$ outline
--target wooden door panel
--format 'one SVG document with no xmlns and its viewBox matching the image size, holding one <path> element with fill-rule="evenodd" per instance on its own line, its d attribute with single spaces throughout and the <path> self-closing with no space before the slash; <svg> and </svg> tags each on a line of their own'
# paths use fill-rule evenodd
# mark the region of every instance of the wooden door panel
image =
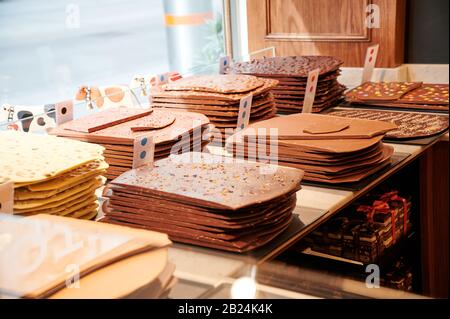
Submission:
<svg viewBox="0 0 450 319">
<path fill-rule="evenodd" d="M 375 43 L 380 43 L 380 52 L 377 67 L 394 67 L 403 63 L 404 39 L 405 0 L 247 0 L 249 37 L 249 48 L 251 52 L 267 47 L 273 46 L 277 47 L 277 55 L 336 55 L 345 61 L 345 66 L 360 67 L 364 64 L 364 60 L 367 47 Z M 371 4 L 377 5 L 380 10 L 380 29 L 370 29 L 366 27 L 366 7 Z"/>
<path fill-rule="evenodd" d="M 358 0 L 334 0 L 333 5 L 329 5 L 329 0 L 314 0 L 292 1 L 290 5 L 286 5 L 286 0 L 266 0 L 266 5 L 267 11 L 266 16 L 267 34 L 266 39 L 283 40 L 320 41 L 361 40 L 370 40 L 368 30 L 365 26 L 365 15 L 363 14 L 366 6 L 370 4 L 369 0 L 362 1 Z M 342 12 L 341 16 L 336 16 L 336 8 L 341 8 Z M 362 13 L 358 15 L 352 14 L 353 10 Z M 317 17 L 323 17 L 319 23 L 316 22 Z"/>
</svg>

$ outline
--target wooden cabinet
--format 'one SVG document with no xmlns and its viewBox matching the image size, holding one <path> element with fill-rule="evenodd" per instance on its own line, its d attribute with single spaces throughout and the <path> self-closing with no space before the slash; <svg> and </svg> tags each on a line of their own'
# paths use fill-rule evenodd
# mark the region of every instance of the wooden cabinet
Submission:
<svg viewBox="0 0 450 319">
<path fill-rule="evenodd" d="M 423 288 L 425 294 L 429 296 L 443 298 L 448 298 L 449 288 L 449 198 L 449 182 L 448 178 L 449 174 L 449 141 L 437 143 L 422 156 L 420 169 L 421 175 L 421 179 L 420 183 L 421 189 L 421 210 L 422 266 Z"/>
<path fill-rule="evenodd" d="M 247 0 L 248 31 L 249 37 L 249 47 L 250 53 L 266 47 L 276 46 L 277 55 L 334 55 L 345 61 L 345 66 L 359 67 L 363 66 L 367 47 L 376 43 L 380 43 L 380 52 L 377 67 L 395 67 L 403 63 L 404 55 L 406 0 Z M 379 15 L 379 20 L 373 20 L 373 27 L 379 21 L 379 28 L 368 28 L 368 22 L 372 17 L 376 18 Z"/>
</svg>

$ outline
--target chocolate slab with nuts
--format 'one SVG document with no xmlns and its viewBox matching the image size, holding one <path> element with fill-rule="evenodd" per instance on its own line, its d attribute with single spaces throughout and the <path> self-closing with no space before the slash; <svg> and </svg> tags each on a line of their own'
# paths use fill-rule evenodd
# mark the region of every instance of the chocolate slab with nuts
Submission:
<svg viewBox="0 0 450 319">
<path fill-rule="evenodd" d="M 253 91 L 265 85 L 265 81 L 254 76 L 240 75 L 204 75 L 202 76 L 194 76 L 182 79 L 172 83 L 168 84 L 163 88 L 167 91 L 193 91 L 219 93 L 244 93 Z"/>
<path fill-rule="evenodd" d="M 278 112 L 286 113 L 298 113 L 302 111 L 306 91 L 307 79 L 309 72 L 319 68 L 320 72 L 314 104 L 312 112 L 319 112 L 333 105 L 342 97 L 345 87 L 339 84 L 337 78 L 340 74 L 340 67 L 342 63 L 339 59 L 327 56 L 292 56 L 290 57 L 283 57 L 265 58 L 248 62 L 239 62 L 234 64 L 229 71 L 230 73 L 241 74 L 250 74 L 261 77 L 279 80 L 279 83 L 272 91 L 274 95 Z"/>
<path fill-rule="evenodd" d="M 445 115 L 436 115 L 423 113 L 393 112 L 373 110 L 359 110 L 335 110 L 327 114 L 329 114 L 333 116 L 383 121 L 396 124 L 398 128 L 385 134 L 388 139 L 411 139 L 428 137 L 440 134 L 448 130 L 449 126 L 449 118 Z"/>
<path fill-rule="evenodd" d="M 288 227 L 292 217 L 292 212 L 296 205 L 296 193 L 300 188 L 300 184 L 303 174 L 301 170 L 271 166 L 264 164 L 231 159 L 204 153 L 187 153 L 155 162 L 154 167 L 146 167 L 129 171 L 112 181 L 103 194 L 110 200 L 104 204 L 105 222 L 116 223 L 141 228 L 163 231 L 176 241 L 235 252 L 242 252 L 254 249 L 270 241 Z M 269 174 L 263 170 L 276 168 Z"/>
<path fill-rule="evenodd" d="M 308 77 L 308 73 L 318 68 L 322 69 L 319 74 L 323 75 L 338 70 L 343 63 L 344 62 L 332 56 L 291 56 L 289 57 L 277 57 L 258 59 L 253 60 L 249 62 L 242 62 L 234 63 L 231 67 L 230 73 L 249 74 L 263 76 L 270 75 L 290 77 Z"/>
<path fill-rule="evenodd" d="M 189 77 L 179 81 L 153 89 L 151 96 L 151 102 L 153 107 L 175 109 L 189 111 L 199 112 L 207 116 L 216 127 L 220 131 L 227 129 L 235 129 L 238 122 L 240 103 L 241 99 L 251 94 L 253 95 L 252 106 L 250 117 L 250 122 L 256 121 L 268 118 L 275 115 L 275 108 L 274 97 L 271 91 L 279 82 L 275 80 L 265 79 L 247 75 L 226 74 L 228 75 L 208 75 Z"/>
</svg>

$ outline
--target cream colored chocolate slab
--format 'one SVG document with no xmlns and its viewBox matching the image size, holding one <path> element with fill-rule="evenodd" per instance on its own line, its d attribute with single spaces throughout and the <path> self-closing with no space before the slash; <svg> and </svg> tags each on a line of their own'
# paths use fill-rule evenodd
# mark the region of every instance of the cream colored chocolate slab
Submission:
<svg viewBox="0 0 450 319">
<path fill-rule="evenodd" d="M 22 185 L 45 181 L 50 179 L 56 176 L 70 171 L 90 162 L 101 159 L 103 150 L 100 146 L 52 136 L 42 135 L 38 135 L 13 131 L 0 132 L 0 177 L 11 180 L 15 183 L 19 183 Z"/>
</svg>

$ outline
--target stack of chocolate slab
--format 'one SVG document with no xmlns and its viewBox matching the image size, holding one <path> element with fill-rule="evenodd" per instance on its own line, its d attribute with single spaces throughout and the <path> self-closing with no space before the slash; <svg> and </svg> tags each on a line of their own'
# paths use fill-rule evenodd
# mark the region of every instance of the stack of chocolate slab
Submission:
<svg viewBox="0 0 450 319">
<path fill-rule="evenodd" d="M 111 182 L 104 194 L 109 200 L 104 203 L 103 210 L 105 216 L 101 221 L 164 232 L 174 241 L 234 252 L 243 252 L 255 249 L 271 241 L 288 227 L 292 219 L 292 212 L 296 205 L 296 193 L 300 188 L 300 184 L 303 174 L 301 170 L 226 158 L 211 154 L 194 152 L 170 157 L 156 162 L 154 167 L 145 167 L 129 171 Z"/>
<path fill-rule="evenodd" d="M 424 84 L 420 82 L 368 82 L 350 91 L 346 95 L 347 101 L 353 104 L 377 107 L 384 107 L 408 109 L 418 109 L 436 111 L 449 111 L 449 88 L 448 84 Z"/>
<path fill-rule="evenodd" d="M 334 109 L 327 114 L 329 115 L 343 117 L 383 121 L 393 123 L 397 125 L 397 129 L 391 131 L 386 134 L 386 138 L 399 140 L 425 138 L 442 134 L 448 130 L 449 126 L 449 119 L 448 115 L 441 114 L 441 115 L 425 113 L 426 112 L 413 112 L 397 111 L 397 112 L 377 110 L 357 109 Z"/>
<path fill-rule="evenodd" d="M 175 281 L 173 276 L 174 266 L 168 262 L 168 247 L 172 244 L 165 234 L 105 224 L 41 214 L 24 218 L 8 215 L 0 215 L 0 234 L 8 234 L 9 239 L 2 242 L 2 252 L 0 262 L 0 295 L 10 298 L 89 299 L 136 298 L 158 298 L 165 295 Z"/>
<path fill-rule="evenodd" d="M 305 95 L 308 75 L 310 71 L 320 68 L 320 72 L 315 99 L 313 106 L 313 112 L 319 112 L 335 104 L 342 99 L 345 87 L 340 84 L 337 79 L 340 74 L 340 66 L 344 63 L 335 57 L 323 56 L 290 56 L 288 57 L 278 57 L 258 59 L 247 62 L 239 62 L 234 64 L 231 68 L 229 72 L 237 74 L 249 74 L 265 78 L 276 79 L 280 83 L 271 91 L 274 95 L 278 112 L 288 114 L 301 112 Z"/>
<path fill-rule="evenodd" d="M 397 128 L 394 124 L 385 122 L 343 118 L 316 114 L 297 114 L 277 118 L 253 124 L 227 139 L 227 150 L 235 156 L 252 160 L 276 162 L 280 165 L 298 168 L 305 171 L 305 180 L 329 184 L 353 183 L 358 182 L 390 164 L 390 159 L 393 154 L 393 148 L 380 142 L 386 133 Z"/>
<path fill-rule="evenodd" d="M 12 131 L 0 132 L 0 184 L 9 181 L 13 182 L 14 188 L 13 213 L 25 216 L 45 213 L 75 218 L 92 219 L 97 216 L 98 206 L 96 190 L 104 184 L 103 175 L 108 167 L 103 157 L 104 147 L 57 137 Z"/>
<path fill-rule="evenodd" d="M 169 108 L 199 112 L 207 116 L 217 129 L 222 133 L 227 129 L 235 129 L 237 126 L 240 104 L 240 100 L 250 94 L 253 94 L 253 100 L 250 117 L 250 122 L 264 120 L 275 116 L 275 108 L 274 97 L 270 91 L 279 83 L 276 80 L 264 79 L 246 75 L 205 75 L 203 76 L 195 76 L 182 79 L 155 89 L 151 92 L 151 102 L 153 107 Z"/>
<path fill-rule="evenodd" d="M 102 145 L 106 149 L 104 153 L 109 167 L 105 176 L 109 179 L 113 179 L 133 167 L 133 145 L 136 138 L 148 133 L 153 139 L 155 146 L 155 160 L 160 159 L 170 155 L 195 150 L 201 151 L 209 142 L 209 121 L 203 114 L 195 113 L 156 109 L 128 108 L 115 108 L 92 114 L 82 118 L 65 123 L 51 131 L 51 134 Z"/>
</svg>

